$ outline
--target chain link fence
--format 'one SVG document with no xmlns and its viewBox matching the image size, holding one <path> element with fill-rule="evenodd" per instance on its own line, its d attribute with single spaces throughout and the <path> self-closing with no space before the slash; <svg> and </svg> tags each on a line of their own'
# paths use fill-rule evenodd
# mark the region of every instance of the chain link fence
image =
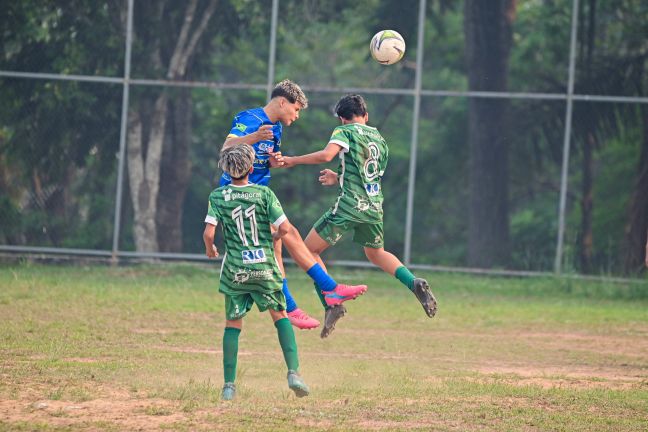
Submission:
<svg viewBox="0 0 648 432">
<path fill-rule="evenodd" d="M 171 64 L 174 57 L 158 58 L 150 49 L 158 39 L 175 54 L 179 36 L 166 28 L 164 19 L 152 25 L 153 13 L 132 0 L 122 0 L 94 8 L 40 7 L 5 40 L 0 75 L 4 104 L 0 126 L 0 251 L 11 254 L 39 254 L 96 256 L 114 259 L 141 258 L 204 259 L 201 235 L 208 194 L 218 182 L 217 155 L 235 112 L 264 104 L 274 83 L 286 77 L 300 83 L 311 103 L 294 125 L 284 130 L 283 153 L 302 154 L 323 148 L 336 122 L 331 109 L 342 94 L 358 91 L 369 101 L 370 123 L 380 129 L 390 145 L 390 162 L 384 179 L 386 247 L 413 267 L 516 274 L 579 273 L 619 274 L 640 151 L 646 132 L 646 70 L 636 78 L 640 85 L 600 85 L 598 94 L 578 92 L 601 77 L 590 72 L 625 67 L 615 59 L 595 55 L 591 38 L 604 40 L 607 52 L 630 50 L 621 30 L 630 21 L 645 30 L 646 4 L 632 1 L 617 22 L 609 22 L 613 7 L 604 1 L 596 16 L 578 1 L 518 1 L 508 62 L 507 91 L 470 91 L 465 63 L 463 8 L 443 1 L 409 1 L 411 26 L 402 31 L 409 45 L 405 60 L 389 68 L 373 63 L 368 54 L 369 35 L 356 9 L 292 0 L 233 3 L 223 10 L 216 9 L 195 47 L 194 61 L 182 75 L 155 63 Z M 510 260 L 496 269 L 471 268 L 468 256 L 471 164 L 468 126 L 471 101 L 506 105 L 506 127 L 499 132 L 507 148 L 507 213 Z M 318 166 L 274 171 L 272 185 L 291 220 L 304 234 L 335 199 L 336 191 L 317 184 Z M 153 171 L 146 156 L 160 145 L 158 193 L 152 213 L 138 212 L 152 186 L 135 178 L 139 164 L 146 176 Z M 324 257 L 348 265 L 364 265 L 362 250 L 347 239 Z M 154 219 L 155 246 L 147 251 L 137 247 L 136 228 L 147 223 L 140 218 Z M 367 5 L 381 9 L 388 17 L 373 26 L 398 27 L 401 17 L 389 13 L 393 2 L 366 1 Z M 211 5 L 198 4 L 192 31 L 184 41 L 187 51 Z M 182 2 L 169 2 L 165 14 L 169 22 L 181 22 L 188 6 Z M 250 26 L 232 37 L 211 28 L 244 21 Z M 156 109 L 164 102 L 164 136 L 155 143 Z M 597 26 L 608 36 L 592 35 Z"/>
</svg>

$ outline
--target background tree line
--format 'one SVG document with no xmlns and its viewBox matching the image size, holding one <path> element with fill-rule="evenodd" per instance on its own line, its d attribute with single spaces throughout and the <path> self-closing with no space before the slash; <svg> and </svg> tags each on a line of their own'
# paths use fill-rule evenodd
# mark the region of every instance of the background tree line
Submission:
<svg viewBox="0 0 648 432">
<path fill-rule="evenodd" d="M 425 96 L 421 107 L 412 257 L 415 263 L 550 270 L 554 259 L 565 112 L 565 101 Z M 122 89 L 118 84 L 2 78 L 0 88 L 0 243 L 109 249 L 111 245 Z M 128 116 L 127 182 L 120 242 L 121 250 L 201 252 L 200 233 L 207 195 L 217 182 L 216 155 L 235 112 L 265 103 L 265 90 L 217 89 L 132 85 Z M 402 2 L 363 0 L 355 2 L 280 1 L 276 80 L 288 77 L 307 87 L 311 106 L 284 135 L 284 152 L 298 153 L 320 149 L 336 123 L 330 110 L 341 94 L 316 90 L 323 86 L 409 88 L 414 87 L 418 1 L 404 13 Z M 648 113 L 646 104 L 576 101 L 574 107 L 565 263 L 567 269 L 584 272 L 635 272 L 641 267 L 648 224 Z M 566 92 L 571 2 L 564 0 L 499 0 L 495 2 L 429 0 L 426 13 L 423 89 L 433 90 L 525 91 L 539 93 Z M 271 1 L 192 0 L 135 3 L 132 78 L 259 84 L 267 80 Z M 126 1 L 2 1 L 0 16 L 2 29 L 0 70 L 111 76 L 123 76 Z M 583 0 L 579 10 L 576 94 L 646 96 L 648 8 L 641 0 Z M 368 95 L 371 122 L 381 130 L 390 144 L 390 163 L 385 181 L 387 246 L 402 251 L 412 116 L 411 95 Z M 273 185 L 292 220 L 305 232 L 335 197 L 335 190 L 324 190 L 316 183 L 317 167 L 275 172 Z M 380 28 L 397 28 L 409 42 L 406 59 L 395 67 L 382 67 L 369 60 L 367 45 L 371 35 Z M 335 259 L 359 259 L 357 248 L 337 248 Z"/>
</svg>

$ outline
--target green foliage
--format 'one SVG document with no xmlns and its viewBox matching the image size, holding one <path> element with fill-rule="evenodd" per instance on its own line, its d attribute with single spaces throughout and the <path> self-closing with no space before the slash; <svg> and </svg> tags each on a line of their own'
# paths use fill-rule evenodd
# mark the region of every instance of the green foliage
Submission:
<svg viewBox="0 0 648 432">
<path fill-rule="evenodd" d="M 120 85 L 4 78 L 0 79 L 0 177 L 12 181 L 0 181 L 0 239 L 3 243 L 108 249 L 111 243 L 122 89 Z M 417 47 L 417 11 L 398 2 L 374 0 L 344 1 L 280 0 L 275 80 L 290 78 L 307 87 L 311 105 L 294 125 L 284 130 L 283 151 L 289 155 L 321 150 L 337 122 L 330 110 L 341 94 L 317 91 L 317 87 L 376 88 L 413 88 L 417 54 L 423 54 L 424 90 L 465 90 L 463 1 L 428 0 L 423 50 Z M 184 252 L 202 253 L 201 232 L 207 194 L 218 183 L 217 154 L 236 112 L 265 103 L 269 47 L 271 1 L 221 1 L 198 48 L 187 79 L 252 85 L 250 90 L 193 89 L 192 176 L 183 208 Z M 0 16 L 0 69 L 7 70 L 114 76 L 122 76 L 125 38 L 124 1 L 66 1 L 3 1 Z M 416 172 L 416 192 L 412 239 L 412 261 L 423 264 L 466 265 L 469 153 L 466 128 L 469 103 L 465 98 L 422 97 Z M 510 268 L 525 270 L 551 270 L 554 260 L 565 113 L 565 101 L 511 100 L 506 135 L 509 151 L 509 206 L 512 253 Z M 575 108 L 568 202 L 567 270 L 578 271 L 582 148 L 589 133 L 596 136 L 593 226 L 596 272 L 618 273 L 627 210 L 643 128 L 636 105 L 577 101 Z M 648 9 L 642 0 L 580 2 L 576 92 L 596 94 L 644 96 L 648 83 L 645 68 Z M 572 1 L 519 0 L 516 4 L 508 82 L 511 91 L 563 93 L 566 88 Z M 403 249 L 405 211 L 409 174 L 413 97 L 382 94 L 368 96 L 370 123 L 379 128 L 390 146 L 390 160 L 385 179 L 387 248 L 400 255 Z M 163 78 L 187 5 L 181 2 L 135 2 L 134 78 Z M 335 199 L 335 189 L 323 189 L 316 179 L 321 166 L 274 171 L 272 185 L 290 217 L 304 234 Z M 387 68 L 370 59 L 368 44 L 373 32 L 393 27 L 406 37 L 407 51 L 403 61 Z M 132 211 L 126 186 L 119 246 L 132 249 Z M 348 241 L 332 251 L 329 258 L 365 260 L 360 249 Z M 131 85 L 131 105 L 159 94 L 160 87 Z M 162 46 L 160 62 L 150 56 L 157 43 Z M 199 2 L 199 15 L 207 4 Z"/>
</svg>

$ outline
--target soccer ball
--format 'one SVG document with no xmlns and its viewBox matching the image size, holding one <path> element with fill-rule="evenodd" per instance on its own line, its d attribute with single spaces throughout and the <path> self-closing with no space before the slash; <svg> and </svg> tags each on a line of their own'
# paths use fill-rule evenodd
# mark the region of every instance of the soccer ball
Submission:
<svg viewBox="0 0 648 432">
<path fill-rule="evenodd" d="M 390 65 L 396 63 L 401 60 L 405 53 L 406 45 L 402 36 L 397 32 L 393 30 L 382 30 L 375 34 L 372 39 L 370 45 L 370 51 L 373 58 L 378 62 L 384 65 Z"/>
</svg>

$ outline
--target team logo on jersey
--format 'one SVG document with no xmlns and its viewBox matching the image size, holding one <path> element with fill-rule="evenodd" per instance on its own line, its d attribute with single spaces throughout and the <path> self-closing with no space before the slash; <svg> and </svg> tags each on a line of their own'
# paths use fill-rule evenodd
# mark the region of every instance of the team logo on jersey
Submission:
<svg viewBox="0 0 648 432">
<path fill-rule="evenodd" d="M 264 142 L 260 142 L 257 146 L 259 152 L 265 153 L 272 152 L 274 149 L 274 144 L 272 143 Z"/>
<path fill-rule="evenodd" d="M 263 249 L 258 249 L 254 250 L 246 250 L 242 251 L 243 264 L 250 264 L 266 262 L 267 258 L 265 253 Z"/>
<path fill-rule="evenodd" d="M 365 199 L 361 197 L 356 195 L 356 205 L 355 209 L 359 211 L 360 212 L 365 212 L 369 210 L 370 206 L 370 202 Z"/>
<path fill-rule="evenodd" d="M 273 279 L 274 272 L 272 268 L 268 269 L 258 270 L 253 270 L 242 268 L 236 269 L 229 268 L 229 271 L 233 273 L 233 282 L 236 284 L 243 284 L 251 280 L 264 280 L 268 281 Z"/>
<path fill-rule="evenodd" d="M 229 201 L 233 198 L 231 198 L 232 189 L 231 189 L 227 188 L 229 189 L 223 190 L 223 197 L 225 201 Z"/>
<path fill-rule="evenodd" d="M 250 273 L 246 270 L 244 269 L 240 269 L 234 273 L 233 282 L 238 284 L 242 284 L 248 281 L 250 277 Z"/>
<path fill-rule="evenodd" d="M 240 123 L 236 123 L 235 128 L 236 129 L 242 132 L 246 132 L 245 131 L 247 128 L 248 127 L 244 124 Z"/>
<path fill-rule="evenodd" d="M 380 184 L 378 183 L 369 183 L 364 185 L 366 191 L 368 196 L 375 196 L 379 195 L 380 191 Z"/>
</svg>

